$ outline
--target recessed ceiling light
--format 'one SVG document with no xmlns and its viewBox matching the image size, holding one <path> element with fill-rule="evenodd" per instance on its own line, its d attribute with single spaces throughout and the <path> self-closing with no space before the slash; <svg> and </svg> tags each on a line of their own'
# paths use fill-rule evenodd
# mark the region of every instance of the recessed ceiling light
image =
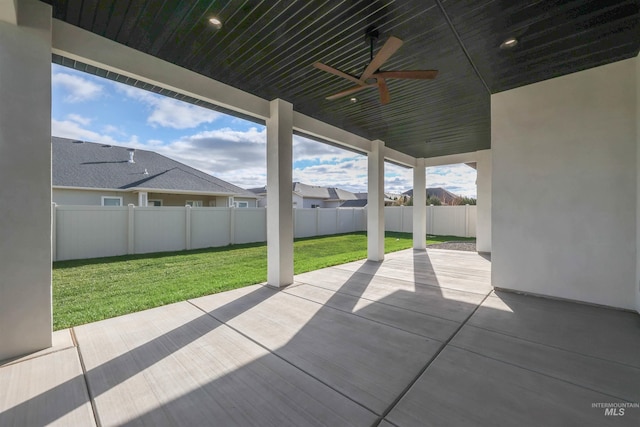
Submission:
<svg viewBox="0 0 640 427">
<path fill-rule="evenodd" d="M 210 24 L 211 24 L 214 28 L 219 29 L 222 27 L 222 21 L 215 17 L 213 17 L 209 19 Z"/>
<path fill-rule="evenodd" d="M 355 97 L 351 97 L 350 100 L 351 103 L 355 103 L 357 102 L 357 98 Z"/>
<path fill-rule="evenodd" d="M 501 43 L 500 48 L 501 49 L 510 49 L 514 47 L 518 44 L 518 40 L 514 37 L 509 37 Z"/>
</svg>

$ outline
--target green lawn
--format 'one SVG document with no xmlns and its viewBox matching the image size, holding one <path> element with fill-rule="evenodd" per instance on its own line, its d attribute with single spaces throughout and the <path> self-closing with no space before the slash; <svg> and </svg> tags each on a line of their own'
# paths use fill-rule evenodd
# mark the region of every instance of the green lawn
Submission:
<svg viewBox="0 0 640 427">
<path fill-rule="evenodd" d="M 257 243 L 198 250 L 57 262 L 53 263 L 53 317 L 55 330 L 112 317 L 266 281 L 266 243 Z M 366 258 L 366 232 L 300 239 L 296 239 L 294 246 L 294 268 L 296 274 Z M 398 233 L 387 232 L 385 239 L 385 249 L 387 253 L 412 247 L 412 234 Z M 427 244 L 453 240 L 476 240 L 449 236 L 429 237 Z"/>
</svg>

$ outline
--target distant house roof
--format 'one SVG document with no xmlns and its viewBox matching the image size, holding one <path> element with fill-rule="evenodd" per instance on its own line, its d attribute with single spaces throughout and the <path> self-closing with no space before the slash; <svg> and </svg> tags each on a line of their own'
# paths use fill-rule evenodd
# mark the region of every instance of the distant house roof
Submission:
<svg viewBox="0 0 640 427">
<path fill-rule="evenodd" d="M 57 187 L 66 187 L 127 190 L 153 190 L 164 192 L 192 192 L 256 198 L 255 194 L 232 184 L 166 157 L 152 151 L 135 149 L 134 154 L 134 163 L 129 163 L 131 148 L 79 141 L 64 138 L 52 137 L 52 186 Z"/>
<path fill-rule="evenodd" d="M 358 197 L 353 193 L 342 189 L 331 187 L 313 186 L 299 182 L 295 182 L 292 190 L 304 198 L 308 198 L 330 200 L 354 200 Z"/>
<path fill-rule="evenodd" d="M 259 196 L 266 195 L 267 191 L 267 190 L 266 186 L 262 186 L 264 187 L 250 188 L 246 190 L 249 191 L 255 194 L 256 195 L 261 195 Z"/>
<path fill-rule="evenodd" d="M 367 205 L 368 201 L 367 199 L 355 199 L 353 200 L 348 200 L 344 202 L 339 206 L 341 207 L 364 207 Z"/>
<path fill-rule="evenodd" d="M 435 197 L 441 200 L 444 204 L 449 204 L 459 197 L 445 189 L 440 187 L 434 188 L 426 188 L 426 194 L 427 198 L 430 197 Z M 413 188 L 403 193 L 403 195 L 413 196 Z"/>
</svg>

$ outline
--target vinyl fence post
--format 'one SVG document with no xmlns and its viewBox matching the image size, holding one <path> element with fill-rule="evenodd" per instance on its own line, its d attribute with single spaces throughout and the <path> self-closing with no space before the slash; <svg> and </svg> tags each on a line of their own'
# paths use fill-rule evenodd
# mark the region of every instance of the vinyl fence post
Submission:
<svg viewBox="0 0 640 427">
<path fill-rule="evenodd" d="M 52 203 L 51 218 L 51 237 L 52 261 L 57 261 L 57 235 L 56 237 L 57 222 L 56 213 L 57 207 L 56 202 Z"/>
<path fill-rule="evenodd" d="M 297 237 L 297 233 L 296 228 L 298 221 L 298 217 L 299 213 L 297 209 L 294 207 L 293 206 L 292 211 L 293 211 L 292 218 L 294 234 L 294 239 Z"/>
<path fill-rule="evenodd" d="M 135 206 L 132 204 L 128 204 L 128 226 L 127 231 L 128 235 L 127 254 L 135 254 L 135 247 L 134 220 L 135 222 L 134 214 Z"/>
<path fill-rule="evenodd" d="M 236 210 L 234 206 L 231 206 L 227 209 L 229 209 L 230 226 L 229 227 L 229 244 L 231 245 L 235 244 L 235 220 Z"/>
<path fill-rule="evenodd" d="M 315 210 L 315 236 L 318 236 L 319 234 L 319 208 L 316 207 Z"/>
<path fill-rule="evenodd" d="M 465 204 L 465 237 L 469 237 L 469 204 Z"/>
<path fill-rule="evenodd" d="M 355 212 L 355 208 L 351 208 L 352 216 L 352 230 L 350 231 L 356 231 L 357 226 L 356 225 L 356 219 Z"/>
<path fill-rule="evenodd" d="M 428 218 L 429 229 L 428 234 L 434 235 L 435 233 L 434 226 L 434 205 L 432 204 L 430 205 L 429 206 L 429 220 Z"/>
<path fill-rule="evenodd" d="M 188 205 L 185 205 L 185 249 L 190 251 L 191 247 L 191 212 L 192 206 Z"/>
</svg>

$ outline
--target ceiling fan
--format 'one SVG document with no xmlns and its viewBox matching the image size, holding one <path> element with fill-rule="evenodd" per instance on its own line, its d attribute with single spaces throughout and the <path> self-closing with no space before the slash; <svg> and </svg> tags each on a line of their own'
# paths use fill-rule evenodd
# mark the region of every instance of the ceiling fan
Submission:
<svg viewBox="0 0 640 427">
<path fill-rule="evenodd" d="M 356 86 L 350 88 L 329 96 L 325 99 L 334 100 L 346 96 L 368 88 L 377 87 L 380 95 L 380 103 L 384 105 L 390 103 L 390 94 L 386 83 L 386 79 L 408 79 L 427 80 L 434 79 L 439 71 L 435 70 L 409 70 L 383 71 L 379 68 L 402 46 L 403 41 L 396 37 L 390 36 L 374 58 L 373 54 L 375 41 L 379 38 L 377 30 L 367 30 L 367 37 L 370 42 L 370 61 L 363 72 L 359 77 L 342 71 L 322 63 L 317 62 L 312 65 L 319 69 L 344 78 L 356 84 Z"/>
</svg>

